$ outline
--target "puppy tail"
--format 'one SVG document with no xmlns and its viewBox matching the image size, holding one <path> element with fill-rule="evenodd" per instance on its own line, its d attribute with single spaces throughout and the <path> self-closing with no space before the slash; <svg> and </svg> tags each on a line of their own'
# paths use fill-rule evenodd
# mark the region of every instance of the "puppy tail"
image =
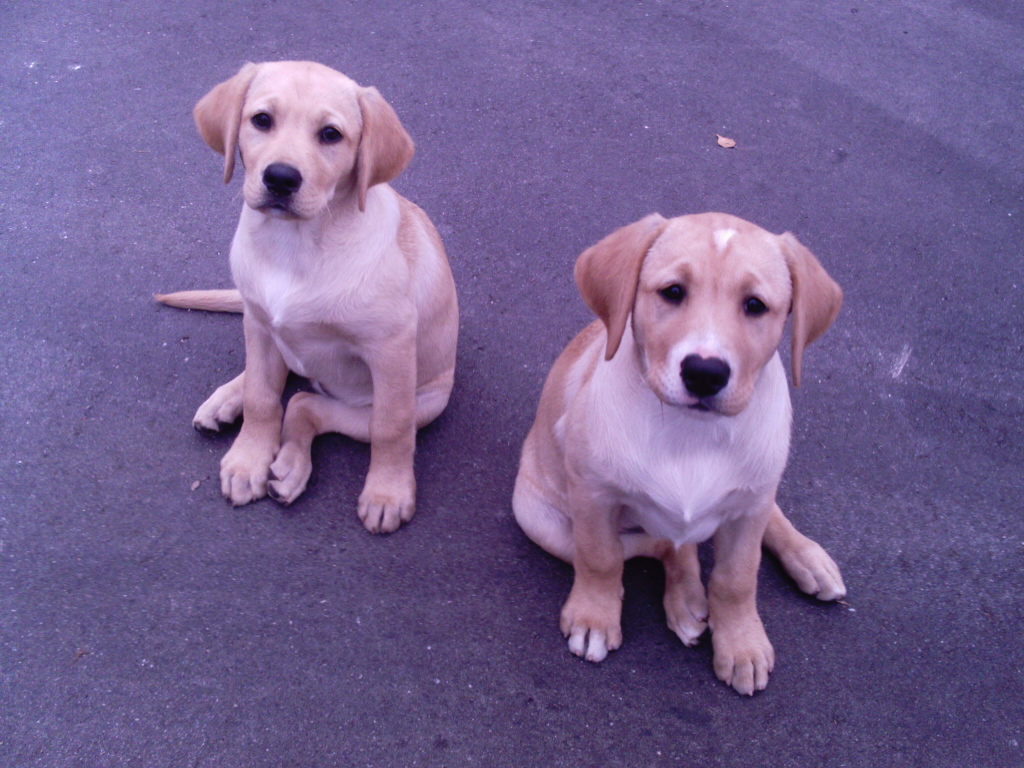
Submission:
<svg viewBox="0 0 1024 768">
<path fill-rule="evenodd" d="M 239 313 L 243 312 L 243 303 L 239 291 L 234 289 L 202 290 L 183 291 L 166 294 L 153 294 L 156 300 L 166 305 L 179 308 L 218 312 L 224 312 Z"/>
</svg>

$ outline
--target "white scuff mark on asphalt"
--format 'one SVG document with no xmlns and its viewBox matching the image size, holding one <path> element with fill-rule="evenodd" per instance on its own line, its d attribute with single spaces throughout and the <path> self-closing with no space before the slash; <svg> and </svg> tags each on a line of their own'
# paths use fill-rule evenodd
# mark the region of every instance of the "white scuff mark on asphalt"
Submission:
<svg viewBox="0 0 1024 768">
<path fill-rule="evenodd" d="M 891 375 L 894 380 L 898 380 L 901 376 L 911 356 L 911 349 L 910 345 L 904 345 L 902 350 L 898 356 L 891 370 Z"/>
</svg>

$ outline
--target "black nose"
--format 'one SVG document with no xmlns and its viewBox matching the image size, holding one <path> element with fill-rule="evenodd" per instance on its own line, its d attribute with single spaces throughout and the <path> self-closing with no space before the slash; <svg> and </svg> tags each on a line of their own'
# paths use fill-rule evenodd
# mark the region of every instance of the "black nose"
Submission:
<svg viewBox="0 0 1024 768">
<path fill-rule="evenodd" d="M 684 384 L 688 392 L 699 398 L 708 397 L 718 394 L 728 383 L 731 372 L 730 366 L 725 361 L 718 358 L 705 358 L 691 353 L 682 360 L 681 373 Z"/>
<path fill-rule="evenodd" d="M 288 197 L 298 190 L 302 183 L 302 176 L 299 170 L 289 165 L 281 163 L 273 163 L 266 168 L 263 175 L 263 182 L 266 188 L 276 197 Z"/>
</svg>

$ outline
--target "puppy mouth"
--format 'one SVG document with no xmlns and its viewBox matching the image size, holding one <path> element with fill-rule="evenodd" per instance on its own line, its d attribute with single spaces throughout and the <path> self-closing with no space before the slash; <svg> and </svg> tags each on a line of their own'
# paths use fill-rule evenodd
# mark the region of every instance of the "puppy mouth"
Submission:
<svg viewBox="0 0 1024 768">
<path fill-rule="evenodd" d="M 725 398 L 718 396 L 696 397 L 691 394 L 692 402 L 684 403 L 683 406 L 687 412 L 699 418 L 722 419 L 730 419 L 739 415 L 746 407 L 745 402 L 738 401 L 735 397 Z"/>
<path fill-rule="evenodd" d="M 712 398 L 698 398 L 695 403 L 685 405 L 688 411 L 705 414 L 722 415 L 722 413 Z"/>
<path fill-rule="evenodd" d="M 303 218 L 295 210 L 290 199 L 269 198 L 261 201 L 256 205 L 251 206 L 256 210 L 264 214 L 274 218 L 287 219 L 298 219 Z"/>
</svg>

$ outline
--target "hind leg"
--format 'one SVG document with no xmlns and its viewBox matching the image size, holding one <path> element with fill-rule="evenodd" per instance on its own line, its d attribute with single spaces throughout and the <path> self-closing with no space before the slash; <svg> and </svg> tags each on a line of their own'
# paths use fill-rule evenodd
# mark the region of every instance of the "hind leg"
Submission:
<svg viewBox="0 0 1024 768">
<path fill-rule="evenodd" d="M 358 408 L 349 406 L 331 397 L 315 393 L 301 392 L 296 394 L 289 400 L 283 421 L 282 445 L 270 467 L 269 496 L 283 504 L 291 504 L 305 489 L 312 471 L 311 450 L 313 439 L 318 435 L 333 432 L 341 433 L 362 441 L 368 440 L 371 407 Z"/>
<path fill-rule="evenodd" d="M 529 477 L 529 472 L 521 467 L 517 477 L 514 489 L 512 503 L 514 515 L 519 526 L 532 541 L 550 554 L 569 563 L 573 561 L 574 548 L 571 522 L 566 514 L 552 505 Z"/>
<path fill-rule="evenodd" d="M 363 442 L 371 442 L 372 406 L 354 406 L 327 395 L 303 392 L 293 396 L 288 404 L 284 419 L 281 447 L 270 469 L 272 478 L 267 490 L 274 499 L 284 504 L 290 504 L 305 490 L 312 470 L 311 449 L 313 439 L 320 434 L 339 433 Z M 451 376 L 423 388 L 416 395 L 416 429 L 422 428 L 438 417 L 446 406 L 451 389 Z M 405 520 L 377 521 L 364 522 L 373 532 L 396 529 Z"/>
<path fill-rule="evenodd" d="M 701 576 L 697 545 L 693 543 L 676 546 L 668 540 L 654 538 L 646 533 L 630 531 L 621 535 L 626 560 L 636 556 L 656 558 L 662 561 L 665 574 L 665 586 L 663 602 L 668 628 L 673 631 L 686 646 L 694 646 L 708 626 L 708 604 L 706 591 Z"/>
<path fill-rule="evenodd" d="M 659 554 L 665 569 L 665 590 L 663 602 L 669 627 L 687 647 L 695 645 L 706 629 L 708 616 L 708 603 L 705 589 L 702 582 L 696 544 L 686 544 L 677 548 L 667 541 L 659 542 L 661 550 Z"/>
<path fill-rule="evenodd" d="M 764 537 L 764 544 L 780 561 L 802 591 L 824 601 L 838 600 L 845 596 L 846 590 L 839 568 L 833 560 L 819 544 L 800 533 L 784 515 L 776 503 L 773 508 Z"/>
<path fill-rule="evenodd" d="M 231 424 L 238 420 L 242 413 L 243 407 L 244 372 L 216 389 L 212 395 L 198 408 L 193 418 L 193 425 L 196 430 L 219 432 L 223 426 Z"/>
</svg>

